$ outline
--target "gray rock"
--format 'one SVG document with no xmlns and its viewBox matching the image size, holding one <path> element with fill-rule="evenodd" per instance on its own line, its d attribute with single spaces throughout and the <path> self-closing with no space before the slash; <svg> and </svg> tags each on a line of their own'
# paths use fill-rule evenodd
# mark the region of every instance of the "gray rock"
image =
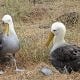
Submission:
<svg viewBox="0 0 80 80">
<path fill-rule="evenodd" d="M 46 67 L 44 67 L 40 70 L 44 75 L 48 76 L 53 74 L 52 70 Z"/>
</svg>

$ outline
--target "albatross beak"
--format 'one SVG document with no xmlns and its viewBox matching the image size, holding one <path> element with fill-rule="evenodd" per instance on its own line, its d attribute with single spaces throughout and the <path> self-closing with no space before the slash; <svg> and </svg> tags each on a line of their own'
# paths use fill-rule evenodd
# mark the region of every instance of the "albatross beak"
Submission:
<svg viewBox="0 0 80 80">
<path fill-rule="evenodd" d="M 9 34 L 9 24 L 3 22 L 2 24 L 3 26 L 2 25 L 3 31 L 3 33 L 8 36 Z"/>
<path fill-rule="evenodd" d="M 51 32 L 50 31 L 48 39 L 46 43 L 47 48 L 54 37 L 54 34 Z"/>
</svg>

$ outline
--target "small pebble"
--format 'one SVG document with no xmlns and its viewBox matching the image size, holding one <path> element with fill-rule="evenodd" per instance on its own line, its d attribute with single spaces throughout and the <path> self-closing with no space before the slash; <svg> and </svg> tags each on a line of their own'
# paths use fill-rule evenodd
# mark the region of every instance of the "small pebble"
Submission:
<svg viewBox="0 0 80 80">
<path fill-rule="evenodd" d="M 18 72 L 22 72 L 26 70 L 22 69 L 18 69 L 18 68 L 14 71 Z"/>
<path fill-rule="evenodd" d="M 1 69 L 0 74 L 0 75 L 4 74 L 4 73 Z"/>
<path fill-rule="evenodd" d="M 53 74 L 52 70 L 46 67 L 45 67 L 41 69 L 41 71 L 44 75 L 48 76 Z"/>
</svg>

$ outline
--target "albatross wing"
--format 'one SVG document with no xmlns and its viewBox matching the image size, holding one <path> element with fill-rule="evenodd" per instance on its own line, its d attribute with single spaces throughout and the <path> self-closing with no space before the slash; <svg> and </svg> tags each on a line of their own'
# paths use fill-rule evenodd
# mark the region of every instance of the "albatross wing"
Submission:
<svg viewBox="0 0 80 80">
<path fill-rule="evenodd" d="M 80 68 L 80 47 L 79 47 L 75 45 L 65 45 L 63 46 L 62 46 L 56 49 L 51 53 L 51 58 L 52 56 L 51 61 L 52 63 L 55 68 L 57 69 L 61 72 L 63 72 L 65 70 L 65 66 L 66 68 L 69 73 L 73 70 L 74 71 L 78 71 Z"/>
</svg>

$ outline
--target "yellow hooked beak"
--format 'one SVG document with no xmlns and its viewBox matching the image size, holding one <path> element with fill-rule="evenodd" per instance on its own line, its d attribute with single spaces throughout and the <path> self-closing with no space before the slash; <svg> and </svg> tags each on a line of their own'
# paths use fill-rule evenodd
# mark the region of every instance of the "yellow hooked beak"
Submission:
<svg viewBox="0 0 80 80">
<path fill-rule="evenodd" d="M 47 48 L 48 47 L 50 43 L 53 39 L 54 38 L 54 34 L 51 32 L 50 31 L 48 39 L 46 43 Z"/>
<path fill-rule="evenodd" d="M 3 23 L 2 26 L 3 31 L 4 35 L 7 35 L 8 37 L 9 33 L 9 24 L 5 23 Z"/>
</svg>

